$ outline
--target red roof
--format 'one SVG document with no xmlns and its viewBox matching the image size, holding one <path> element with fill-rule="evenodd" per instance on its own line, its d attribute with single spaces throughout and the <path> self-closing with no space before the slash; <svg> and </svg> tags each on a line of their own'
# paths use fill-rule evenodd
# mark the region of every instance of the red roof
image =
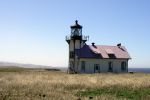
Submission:
<svg viewBox="0 0 150 100">
<path fill-rule="evenodd" d="M 85 45 L 80 49 L 76 49 L 76 55 L 80 58 L 102 58 L 100 59 L 104 58 L 111 59 L 113 56 L 113 60 L 114 58 L 117 59 L 131 59 L 131 58 L 128 52 L 127 53 L 127 49 L 123 46 L 117 47 L 119 46 L 114 46 L 98 45 L 93 45 L 95 46 L 89 45 Z"/>
</svg>

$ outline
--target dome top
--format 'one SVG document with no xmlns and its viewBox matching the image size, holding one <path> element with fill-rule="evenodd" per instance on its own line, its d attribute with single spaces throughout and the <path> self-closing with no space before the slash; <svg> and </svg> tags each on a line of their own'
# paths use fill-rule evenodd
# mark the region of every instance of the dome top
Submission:
<svg viewBox="0 0 150 100">
<path fill-rule="evenodd" d="M 76 20 L 75 23 L 76 24 L 70 27 L 73 28 L 77 28 L 81 29 L 82 27 L 82 26 L 78 24 L 78 20 Z"/>
</svg>

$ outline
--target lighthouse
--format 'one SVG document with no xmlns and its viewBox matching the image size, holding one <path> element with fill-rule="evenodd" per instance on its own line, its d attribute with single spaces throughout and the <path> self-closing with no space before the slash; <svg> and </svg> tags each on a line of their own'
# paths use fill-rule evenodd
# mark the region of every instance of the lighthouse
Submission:
<svg viewBox="0 0 150 100">
<path fill-rule="evenodd" d="M 68 73 L 78 73 L 79 71 L 78 67 L 79 67 L 80 58 L 76 55 L 76 51 L 81 49 L 85 44 L 86 40 L 87 41 L 89 37 L 87 36 L 83 36 L 82 33 L 82 26 L 78 24 L 78 21 L 76 20 L 74 25 L 70 26 L 71 30 L 71 32 L 69 36 L 66 36 L 66 42 L 68 43 L 69 47 L 69 56 L 68 69 Z"/>
<path fill-rule="evenodd" d="M 120 44 L 114 45 L 99 45 L 92 42 L 92 44 L 86 44 L 86 42 L 89 38 L 89 36 L 84 36 L 82 33 L 82 27 L 78 22 L 77 20 L 76 20 L 74 25 L 69 28 L 71 28 L 71 32 L 69 36 L 66 36 L 66 40 L 69 46 L 69 54 L 68 69 L 68 73 L 108 73 L 127 73 L 128 71 L 128 60 L 131 59 L 131 58 L 126 48 L 119 43 Z"/>
</svg>

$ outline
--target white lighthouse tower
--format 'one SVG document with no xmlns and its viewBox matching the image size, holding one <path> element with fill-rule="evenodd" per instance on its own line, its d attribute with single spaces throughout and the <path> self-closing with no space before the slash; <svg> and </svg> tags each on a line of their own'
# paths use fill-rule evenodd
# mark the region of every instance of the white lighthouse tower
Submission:
<svg viewBox="0 0 150 100">
<path fill-rule="evenodd" d="M 83 36 L 82 33 L 82 26 L 78 24 L 78 22 L 76 19 L 75 23 L 76 24 L 70 27 L 71 29 L 71 34 L 68 36 L 66 36 L 66 40 L 69 45 L 69 60 L 68 69 L 68 73 L 78 73 L 78 68 L 80 59 L 76 54 L 76 50 L 77 50 L 81 49 L 84 45 L 88 38 L 88 36 Z"/>
</svg>

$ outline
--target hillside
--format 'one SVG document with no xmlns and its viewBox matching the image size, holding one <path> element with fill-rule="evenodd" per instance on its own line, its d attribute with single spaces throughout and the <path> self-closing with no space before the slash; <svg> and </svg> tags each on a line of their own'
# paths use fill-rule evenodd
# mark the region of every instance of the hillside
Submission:
<svg viewBox="0 0 150 100">
<path fill-rule="evenodd" d="M 2 62 L 1 60 L 0 64 L 0 68 L 4 67 L 7 68 L 17 67 L 30 68 L 51 68 L 53 66 L 46 66 L 42 65 L 28 64 L 15 63 L 11 62 Z"/>
</svg>

